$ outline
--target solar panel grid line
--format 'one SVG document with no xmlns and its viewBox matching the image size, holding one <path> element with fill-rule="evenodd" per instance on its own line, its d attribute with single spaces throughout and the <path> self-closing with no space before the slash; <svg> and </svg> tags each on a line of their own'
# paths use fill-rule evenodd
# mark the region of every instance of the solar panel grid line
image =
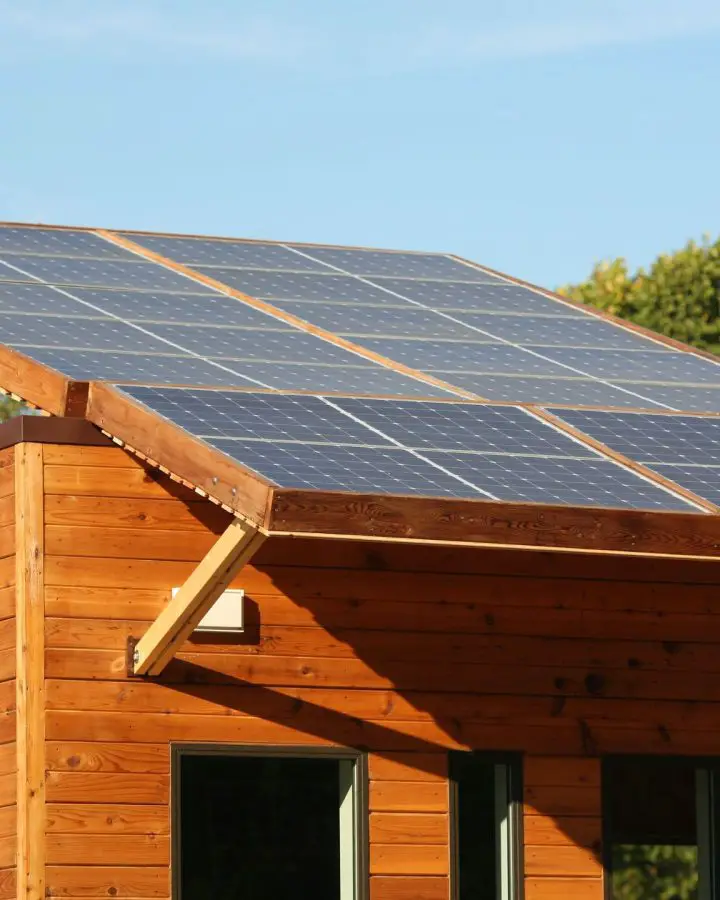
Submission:
<svg viewBox="0 0 720 900">
<path fill-rule="evenodd" d="M 531 407 L 525 411 L 544 421 L 552 427 L 596 451 L 597 453 L 634 472 L 639 476 L 673 494 L 687 500 L 705 512 L 720 512 L 720 508 L 710 501 L 655 471 L 644 464 L 616 451 L 604 443 L 553 414 L 550 410 L 540 407 Z"/>
<path fill-rule="evenodd" d="M 39 283 L 68 298 L 76 301 L 98 312 L 102 313 L 109 318 L 127 325 L 150 337 L 164 342 L 180 351 L 185 355 L 191 356 L 199 360 L 206 360 L 202 356 L 168 340 L 159 337 L 136 323 L 128 322 L 118 315 L 107 312 L 96 306 L 75 296 L 61 287 L 48 284 L 42 281 L 35 276 L 25 273 Z M 235 372 L 230 368 L 217 363 L 210 363 L 238 377 L 245 378 L 248 382 L 263 387 L 270 387 L 262 382 L 253 379 L 243 374 Z"/>
<path fill-rule="evenodd" d="M 445 311 L 436 310 L 419 302 L 403 296 L 370 280 L 355 275 L 361 280 L 376 287 L 380 287 L 387 292 L 416 306 L 433 312 L 437 315 L 490 337 L 497 342 L 504 343 L 550 362 L 555 361 L 521 344 L 496 335 L 491 332 L 477 327 L 453 316 L 448 315 Z M 557 363 L 565 368 L 590 378 L 614 389 L 614 384 L 604 379 L 594 378 L 583 371 L 562 363 Z M 656 402 L 672 410 L 672 407 L 657 401 L 653 401 L 639 393 L 619 386 L 617 389 L 643 400 L 647 400 L 654 406 Z M 336 266 L 337 271 L 347 275 L 351 274 Z M 524 285 L 530 288 L 532 286 Z"/>
<path fill-rule="evenodd" d="M 428 374 L 388 359 L 314 326 L 295 316 L 287 314 L 266 303 L 197 273 L 187 270 L 188 276 L 218 291 L 248 304 L 292 325 L 305 332 L 320 338 L 380 365 L 455 395 L 466 398 L 481 399 L 473 393 L 443 382 Z M 125 246 L 152 261 L 162 261 L 163 265 L 174 270 L 185 271 L 186 267 L 168 260 L 164 260 L 161 256 L 139 246 L 133 247 L 130 242 L 118 235 L 99 230 L 95 233 L 120 246 Z"/>
<path fill-rule="evenodd" d="M 471 488 L 490 499 L 497 500 L 498 498 L 493 494 L 479 487 L 472 482 L 456 474 L 451 472 L 441 465 L 433 462 L 416 450 L 412 450 L 390 436 L 349 412 L 343 409 L 326 397 L 322 397 L 324 402 L 351 418 L 355 421 L 391 442 L 397 447 L 410 453 L 417 458 L 427 463 L 441 471 L 446 475 L 456 479 Z"/>
</svg>

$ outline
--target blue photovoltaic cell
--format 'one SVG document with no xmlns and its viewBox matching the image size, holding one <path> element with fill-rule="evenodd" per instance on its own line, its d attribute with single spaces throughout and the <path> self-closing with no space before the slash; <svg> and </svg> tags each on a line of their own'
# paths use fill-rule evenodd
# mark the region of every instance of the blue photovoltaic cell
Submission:
<svg viewBox="0 0 720 900">
<path fill-rule="evenodd" d="M 543 313 L 570 315 L 585 317 L 587 312 L 545 296 L 536 291 L 497 279 L 497 283 L 480 284 L 476 283 L 421 280 L 416 281 L 384 278 L 374 278 L 373 282 L 410 300 L 444 311 L 454 310 L 508 312 Z"/>
<path fill-rule="evenodd" d="M 397 298 L 375 286 L 356 278 L 344 275 L 286 272 L 274 272 L 225 268 L 209 268 L 201 266 L 193 266 L 195 270 L 250 296 L 263 299 L 292 299 L 322 301 L 343 301 L 353 303 L 398 304 Z"/>
<path fill-rule="evenodd" d="M 207 442 L 247 467 L 253 469 L 266 478 L 286 488 L 344 491 L 360 493 L 486 499 L 479 491 L 402 449 L 356 446 L 347 447 L 330 444 L 287 444 L 276 442 L 266 443 L 210 438 Z"/>
<path fill-rule="evenodd" d="M 162 322 L 178 324 L 185 323 L 193 325 L 205 324 L 216 327 L 229 326 L 257 327 L 266 329 L 295 330 L 293 326 L 271 315 L 256 309 L 238 299 L 221 294 L 185 294 L 169 292 L 145 291 L 90 290 L 74 288 L 71 295 L 106 312 L 128 320 L 140 322 Z"/>
<path fill-rule="evenodd" d="M 663 463 L 691 463 L 720 465 L 720 418 L 678 415 L 654 415 L 650 413 L 627 413 L 598 410 L 566 410 L 552 411 L 569 424 L 603 443 L 612 449 L 638 462 L 646 464 Z"/>
<path fill-rule="evenodd" d="M 165 257 L 186 265 L 218 266 L 297 271 L 332 271 L 322 263 L 308 258 L 279 244 L 249 242 L 204 238 L 173 237 L 157 235 L 128 234 L 124 236 L 138 244 Z"/>
<path fill-rule="evenodd" d="M 640 349 L 649 342 L 636 333 L 592 317 L 546 317 L 523 315 L 500 315 L 462 312 L 452 314 L 460 321 L 501 339 L 528 346 L 554 346 Z"/>
<path fill-rule="evenodd" d="M 516 407 L 496 407 L 465 403 L 440 403 L 432 404 L 410 401 L 339 398 L 333 401 L 337 406 L 407 447 L 418 449 L 455 450 L 488 453 L 512 453 L 597 458 L 593 451 L 537 418 Z"/>
<path fill-rule="evenodd" d="M 452 392 L 403 375 L 395 371 L 364 362 L 358 357 L 359 365 L 317 365 L 276 363 L 223 361 L 225 365 L 231 366 L 233 370 L 260 381 L 264 386 L 279 390 L 325 393 L 333 392 L 366 395 L 435 398 L 447 398 L 452 396 Z"/>
<path fill-rule="evenodd" d="M 543 354 L 562 363 L 584 370 L 588 375 L 617 381 L 678 382 L 716 384 L 720 388 L 720 365 L 687 352 L 674 352 L 657 344 L 657 349 L 641 350 L 587 350 L 568 348 L 544 348 Z"/>
<path fill-rule="evenodd" d="M 0 281 L 43 281 L 49 284 L 110 287 L 161 290 L 175 290 L 199 292 L 211 292 L 210 288 L 157 264 L 143 261 L 70 259 L 62 257 L 6 255 L 0 262 Z"/>
<path fill-rule="evenodd" d="M 451 373 L 524 373 L 528 375 L 549 375 L 564 376 L 572 373 L 565 368 L 521 348 L 506 344 L 483 343 L 480 335 L 481 342 L 456 340 L 406 339 L 372 338 L 364 337 L 357 342 L 375 352 L 414 368 L 429 372 L 440 370 L 444 371 L 443 380 L 452 381 Z"/>
<path fill-rule="evenodd" d="M 154 355 L 129 351 L 107 350 L 69 350 L 49 348 L 28 348 L 20 347 L 21 351 L 38 362 L 57 370 L 70 378 L 78 380 L 101 380 L 114 382 L 151 383 L 158 385 L 221 385 L 241 387 L 256 387 L 255 383 L 242 376 L 231 371 L 225 365 L 217 366 L 208 361 L 189 356 L 173 355 Z"/>
<path fill-rule="evenodd" d="M 451 279 L 471 281 L 493 281 L 494 277 L 471 265 L 463 263 L 441 254 L 372 250 L 331 247 L 310 247 L 299 245 L 294 245 L 302 252 L 312 257 L 349 273 L 367 277 L 378 276 L 392 276 L 397 277 Z"/>
<path fill-rule="evenodd" d="M 432 311 L 420 309 L 409 305 L 401 306 L 369 306 L 342 304 L 327 304 L 287 301 L 276 301 L 277 307 L 328 331 L 347 336 L 361 335 L 378 336 L 386 335 L 419 336 L 456 336 L 471 340 L 476 336 L 472 330 L 438 315 Z"/>
<path fill-rule="evenodd" d="M 73 315 L 81 315 L 94 314 L 86 306 L 50 287 L 34 283 L 14 284 L 8 284 L 0 282 L 0 312 L 7 313 L 31 315 L 36 314 Z"/>
<path fill-rule="evenodd" d="M 606 460 L 538 458 L 424 452 L 424 456 L 456 474 L 491 492 L 501 500 L 535 502 L 552 504 L 589 505 L 646 509 L 691 511 L 695 508 L 678 497 L 637 476 L 631 471 Z"/>
<path fill-rule="evenodd" d="M 148 387 L 124 387 L 124 392 L 147 405 L 174 423 L 196 435 L 274 441 L 326 442 L 339 444 L 392 445 L 388 438 L 382 438 L 317 397 L 297 395 L 284 395 L 211 390 L 160 390 Z"/>
<path fill-rule="evenodd" d="M 77 349 L 121 349 L 139 351 L 162 352 L 167 350 L 167 345 L 144 332 L 129 325 L 113 319 L 45 316 L 19 316 L 0 314 L 0 328 L 4 343 L 17 348 L 30 347 L 69 347 Z"/>
<path fill-rule="evenodd" d="M 115 245 L 101 237 L 85 231 L 10 226 L 1 226 L 0 231 L 0 253 L 60 255 L 78 257 L 117 259 L 135 259 L 134 255 L 128 251 Z"/>
<path fill-rule="evenodd" d="M 235 328 L 228 327 L 222 328 L 159 324 L 147 325 L 152 333 L 205 357 L 220 357 L 268 362 L 287 362 L 311 364 L 362 365 L 374 365 L 365 359 L 310 334 L 289 328 L 285 331 Z"/>
<path fill-rule="evenodd" d="M 556 377 L 515 377 L 508 375 L 490 375 L 433 370 L 432 374 L 436 377 L 491 401 L 523 402 L 542 404 L 563 404 L 587 406 L 603 406 L 637 408 L 653 408 L 658 405 L 646 397 L 649 389 L 639 385 L 627 386 L 625 391 L 602 382 L 580 376 Z"/>
<path fill-rule="evenodd" d="M 652 469 L 658 473 L 711 502 L 720 505 L 720 465 L 715 467 L 686 465 L 680 466 L 674 466 L 662 464 L 653 464 Z"/>
<path fill-rule="evenodd" d="M 651 399 L 657 404 L 673 410 L 692 412 L 711 412 L 720 413 L 720 389 L 716 388 L 660 386 L 642 384 L 644 385 L 622 385 L 639 391 L 645 396 Z"/>
</svg>

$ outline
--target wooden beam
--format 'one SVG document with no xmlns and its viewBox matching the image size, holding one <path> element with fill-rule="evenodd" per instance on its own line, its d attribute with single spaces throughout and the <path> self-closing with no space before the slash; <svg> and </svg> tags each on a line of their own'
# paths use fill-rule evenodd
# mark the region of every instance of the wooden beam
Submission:
<svg viewBox="0 0 720 900">
<path fill-rule="evenodd" d="M 170 602 L 134 647 L 132 671 L 135 675 L 159 675 L 180 646 L 192 632 L 208 610 L 229 585 L 240 570 L 251 558 L 264 541 L 267 535 L 247 523 L 235 518 Z"/>
<path fill-rule="evenodd" d="M 16 688 L 17 722 L 16 748 L 17 758 L 17 896 L 29 900 L 42 900 L 45 896 L 45 774 L 44 613 L 44 494 L 43 445 L 24 442 L 16 447 Z"/>
<path fill-rule="evenodd" d="M 56 416 L 84 417 L 88 391 L 88 382 L 76 382 L 56 371 L 7 346 L 0 345 L 0 388 L 5 392 Z"/>
<path fill-rule="evenodd" d="M 268 525 L 270 534 L 319 535 L 382 541 L 402 541 L 469 544 L 544 549 L 576 550 L 622 554 L 702 558 L 720 558 L 720 516 L 697 512 L 684 513 L 503 502 L 496 501 L 352 494 L 348 493 L 275 489 Z"/>
</svg>

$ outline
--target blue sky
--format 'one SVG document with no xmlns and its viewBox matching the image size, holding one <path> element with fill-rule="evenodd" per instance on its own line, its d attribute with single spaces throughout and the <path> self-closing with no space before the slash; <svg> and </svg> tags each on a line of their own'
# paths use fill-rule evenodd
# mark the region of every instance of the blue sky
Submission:
<svg viewBox="0 0 720 900">
<path fill-rule="evenodd" d="M 716 108 L 720 75 L 720 4 L 715 0 L 375 0 L 352 4 L 339 0 L 265 0 L 255 3 L 231 0 L 0 0 L 0 126 L 3 135 L 0 177 L 0 220 L 39 221 L 451 251 L 548 286 L 585 276 L 595 260 L 623 254 L 636 266 L 703 233 L 720 234 L 720 120 Z"/>
</svg>

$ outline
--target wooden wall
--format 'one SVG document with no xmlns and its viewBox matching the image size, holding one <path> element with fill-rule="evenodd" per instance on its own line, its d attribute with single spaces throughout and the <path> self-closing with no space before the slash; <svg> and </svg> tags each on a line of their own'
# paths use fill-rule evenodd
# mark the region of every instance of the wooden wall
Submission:
<svg viewBox="0 0 720 900">
<path fill-rule="evenodd" d="M 0 899 L 14 897 L 16 884 L 16 793 L 17 771 L 16 748 L 16 695 L 15 674 L 16 670 L 15 569 L 15 483 L 14 448 L 0 450 L 0 742 Z"/>
<path fill-rule="evenodd" d="M 447 900 L 449 891 L 447 748 L 525 750 L 525 860 L 527 900 L 601 900 L 599 754 L 612 752 L 715 753 L 720 746 L 720 625 L 717 565 L 569 555 L 271 539 L 236 583 L 246 589 L 248 626 L 241 642 L 220 645 L 196 638 L 167 670 L 160 685 L 125 678 L 125 648 L 127 635 L 139 636 L 227 523 L 223 513 L 141 465 L 119 448 L 44 447 L 45 561 L 46 893 L 67 898 L 163 898 L 169 895 L 169 741 L 340 744 L 369 748 L 371 900 Z"/>
</svg>

